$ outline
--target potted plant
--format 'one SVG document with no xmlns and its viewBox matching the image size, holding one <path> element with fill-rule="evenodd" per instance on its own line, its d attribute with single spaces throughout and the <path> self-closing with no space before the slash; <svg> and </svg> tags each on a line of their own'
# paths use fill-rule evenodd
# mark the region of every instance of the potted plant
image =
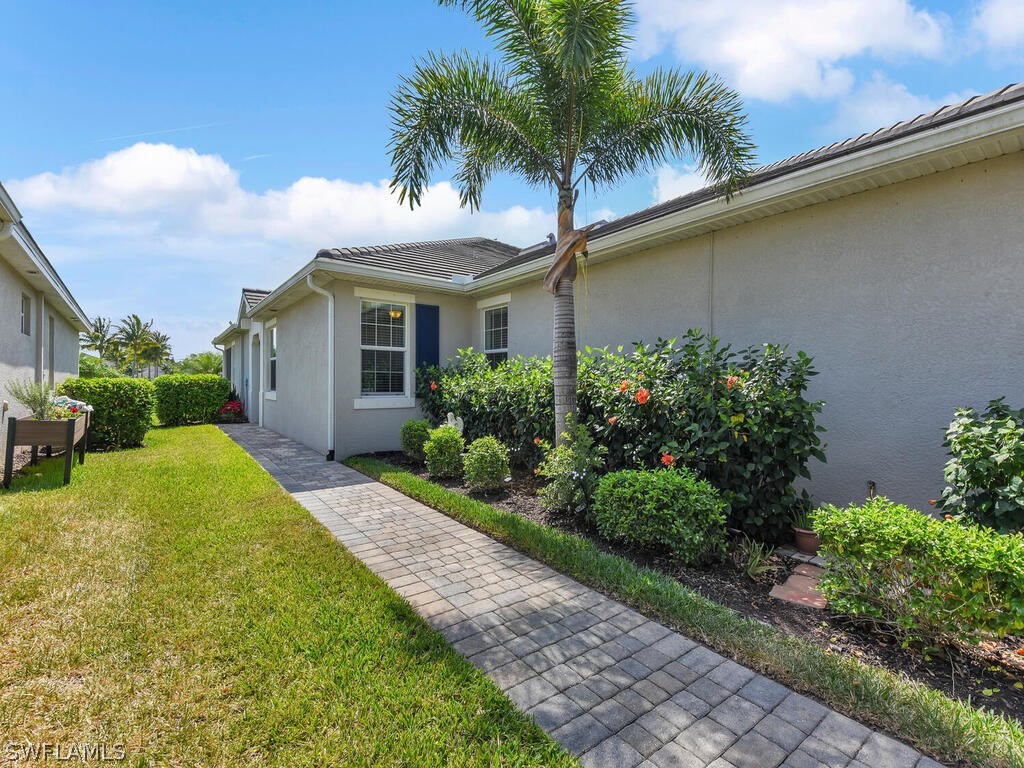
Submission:
<svg viewBox="0 0 1024 768">
<path fill-rule="evenodd" d="M 816 556 L 820 546 L 820 540 L 818 534 L 813 530 L 814 512 L 808 506 L 801 506 L 792 514 L 791 521 L 794 532 L 796 548 L 803 553 Z"/>
<path fill-rule="evenodd" d="M 32 450 L 32 463 L 36 462 L 38 447 L 45 446 L 49 455 L 51 447 L 64 447 L 66 452 L 65 465 L 65 485 L 70 481 L 72 461 L 77 446 L 79 455 L 79 464 L 83 463 L 87 439 L 89 405 L 63 397 L 55 398 L 53 390 L 45 385 L 27 381 L 15 381 L 7 385 L 7 392 L 30 411 L 30 416 L 19 419 L 14 417 L 8 418 L 3 485 L 9 488 L 13 467 L 13 455 L 15 446 L 30 446 Z"/>
</svg>

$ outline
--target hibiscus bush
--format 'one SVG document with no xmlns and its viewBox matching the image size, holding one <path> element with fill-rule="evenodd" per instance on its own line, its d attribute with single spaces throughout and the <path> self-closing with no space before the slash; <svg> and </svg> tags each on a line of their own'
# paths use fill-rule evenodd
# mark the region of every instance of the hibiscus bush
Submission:
<svg viewBox="0 0 1024 768">
<path fill-rule="evenodd" d="M 777 542 L 788 534 L 788 516 L 807 499 L 793 485 L 798 477 L 809 477 L 808 462 L 813 458 L 824 461 L 816 418 L 824 404 L 805 398 L 808 382 L 816 374 L 811 358 L 802 351 L 790 356 L 786 348 L 772 344 L 736 351 L 699 331 L 690 331 L 681 342 L 660 340 L 652 345 L 636 344 L 633 352 L 589 348 L 580 354 L 577 422 L 586 426 L 597 444 L 607 449 L 605 460 L 608 470 L 661 467 L 663 454 L 669 454 L 679 466 L 689 467 L 720 490 L 731 510 L 728 524 L 758 538 Z M 421 377 L 425 411 L 437 423 L 450 411 L 463 417 L 468 437 L 492 434 L 509 446 L 516 461 L 529 464 L 540 458 L 533 438 L 550 441 L 554 432 L 552 366 L 550 359 L 513 359 L 493 367 L 484 356 L 465 349 L 448 367 L 425 370 Z"/>
</svg>

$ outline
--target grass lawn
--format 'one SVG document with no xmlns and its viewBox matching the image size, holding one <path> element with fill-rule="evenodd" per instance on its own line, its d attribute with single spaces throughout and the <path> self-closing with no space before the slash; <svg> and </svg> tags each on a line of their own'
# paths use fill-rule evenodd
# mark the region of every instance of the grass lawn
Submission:
<svg viewBox="0 0 1024 768">
<path fill-rule="evenodd" d="M 13 742 L 124 745 L 129 765 L 568 766 L 577 764 L 513 706 L 490 681 L 459 656 L 400 599 L 341 546 L 238 447 L 213 426 L 151 430 L 145 449 L 90 456 L 63 488 L 56 460 L 0 496 L 0 749 Z"/>
<path fill-rule="evenodd" d="M 366 474 L 573 577 L 660 620 L 687 635 L 779 681 L 818 698 L 843 713 L 883 729 L 939 759 L 995 768 L 1019 768 L 1024 765 L 1024 731 L 1020 724 L 1005 717 L 952 700 L 936 690 L 848 656 L 828 652 L 818 646 L 743 617 L 699 595 L 668 576 L 599 550 L 593 542 L 543 525 L 460 494 L 381 461 L 366 457 L 354 457 L 346 462 Z"/>
</svg>

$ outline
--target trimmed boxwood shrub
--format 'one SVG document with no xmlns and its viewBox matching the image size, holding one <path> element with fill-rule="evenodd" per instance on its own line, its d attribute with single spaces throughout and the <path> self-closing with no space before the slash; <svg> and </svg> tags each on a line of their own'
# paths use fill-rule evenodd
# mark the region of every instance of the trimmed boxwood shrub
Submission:
<svg viewBox="0 0 1024 768">
<path fill-rule="evenodd" d="M 946 444 L 951 457 L 945 468 L 946 487 L 939 502 L 942 509 L 1004 532 L 1024 530 L 1024 410 L 1014 410 L 1001 399 L 989 402 L 986 412 L 979 414 L 970 408 L 958 409 L 946 433 Z"/>
<path fill-rule="evenodd" d="M 637 344 L 633 352 L 588 349 L 580 354 L 577 420 L 587 426 L 596 442 L 607 449 L 608 469 L 657 467 L 662 453 L 668 452 L 720 490 L 730 509 L 730 524 L 759 539 L 778 542 L 789 535 L 788 519 L 794 508 L 805 502 L 806 495 L 793 489 L 796 478 L 810 476 L 806 465 L 813 458 L 824 461 L 816 418 L 823 404 L 804 397 L 810 378 L 816 375 L 811 358 L 801 351 L 790 357 L 784 347 L 772 345 L 735 351 L 698 331 L 689 331 L 680 345 L 662 339 L 652 346 Z M 450 411 L 464 418 L 466 435 L 471 439 L 490 433 L 510 447 L 515 461 L 530 464 L 541 458 L 535 437 L 549 443 L 554 436 L 552 365 L 550 359 L 513 359 L 493 367 L 483 355 L 466 350 L 447 367 L 421 370 L 420 389 L 425 413 L 438 422 Z"/>
<path fill-rule="evenodd" d="M 826 504 L 817 511 L 814 526 L 821 540 L 821 552 L 828 565 L 819 585 L 835 611 L 880 622 L 901 632 L 906 645 L 920 643 L 931 645 L 957 640 L 973 642 L 991 635 L 1000 637 L 1024 632 L 1024 534 L 1004 535 L 987 528 L 951 519 L 939 520 L 879 496 L 860 506 L 841 508 Z"/>
<path fill-rule="evenodd" d="M 509 450 L 499 441 L 493 437 L 487 436 L 475 440 L 470 444 L 463 459 L 464 472 L 466 484 L 471 491 L 490 492 L 503 488 L 506 478 L 510 475 Z"/>
<path fill-rule="evenodd" d="M 70 378 L 60 384 L 59 392 L 73 399 L 83 401 L 93 406 L 94 410 L 90 416 L 90 429 L 89 446 L 116 449 L 142 446 L 147 430 L 151 427 L 154 402 L 154 385 L 147 379 L 103 377 L 90 379 Z"/>
<path fill-rule="evenodd" d="M 400 439 L 402 450 L 409 458 L 422 462 L 425 458 L 423 450 L 424 444 L 429 437 L 430 426 L 428 421 L 424 420 L 411 419 L 402 424 L 400 431 Z"/>
<path fill-rule="evenodd" d="M 698 480 L 691 470 L 669 468 L 658 470 L 620 470 L 601 477 L 594 499 L 595 519 L 598 531 L 602 537 L 653 551 L 668 551 L 681 563 L 690 565 L 703 562 L 724 552 L 726 537 L 725 523 L 727 506 L 715 488 L 705 481 Z"/>
<path fill-rule="evenodd" d="M 465 441 L 457 427 L 445 425 L 431 430 L 423 448 L 429 476 L 435 478 L 461 478 L 463 473 L 463 461 L 462 454 L 465 448 Z"/>
<path fill-rule="evenodd" d="M 216 421 L 221 407 L 225 405 L 231 390 L 230 382 L 221 376 L 210 374 L 170 374 L 156 377 L 153 381 L 156 395 L 156 413 L 159 420 L 163 425 L 175 426 L 198 423 L 212 423 Z"/>
</svg>

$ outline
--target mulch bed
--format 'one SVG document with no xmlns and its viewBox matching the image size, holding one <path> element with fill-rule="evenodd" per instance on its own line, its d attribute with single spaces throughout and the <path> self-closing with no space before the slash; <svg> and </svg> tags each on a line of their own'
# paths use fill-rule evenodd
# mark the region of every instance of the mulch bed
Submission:
<svg viewBox="0 0 1024 768">
<path fill-rule="evenodd" d="M 1013 687 L 1024 680 L 1024 657 L 1015 652 L 1024 647 L 1024 636 L 949 650 L 946 654 L 930 657 L 902 648 L 898 640 L 881 631 L 854 622 L 828 609 L 822 610 L 787 603 L 768 596 L 772 586 L 783 582 L 798 563 L 773 554 L 772 569 L 753 581 L 730 559 L 701 568 L 682 567 L 666 559 L 601 542 L 594 532 L 569 521 L 552 518 L 541 506 L 536 492 L 541 484 L 531 471 L 515 471 L 508 490 L 488 496 L 472 495 L 491 505 L 541 523 L 590 538 L 603 550 L 626 558 L 640 565 L 655 568 L 695 591 L 746 616 L 839 653 L 851 655 L 863 661 L 905 675 L 975 707 L 989 709 L 1024 723 L 1024 690 Z M 398 451 L 372 455 L 426 479 L 426 469 Z M 470 495 L 460 483 L 440 482 L 446 488 Z"/>
</svg>

